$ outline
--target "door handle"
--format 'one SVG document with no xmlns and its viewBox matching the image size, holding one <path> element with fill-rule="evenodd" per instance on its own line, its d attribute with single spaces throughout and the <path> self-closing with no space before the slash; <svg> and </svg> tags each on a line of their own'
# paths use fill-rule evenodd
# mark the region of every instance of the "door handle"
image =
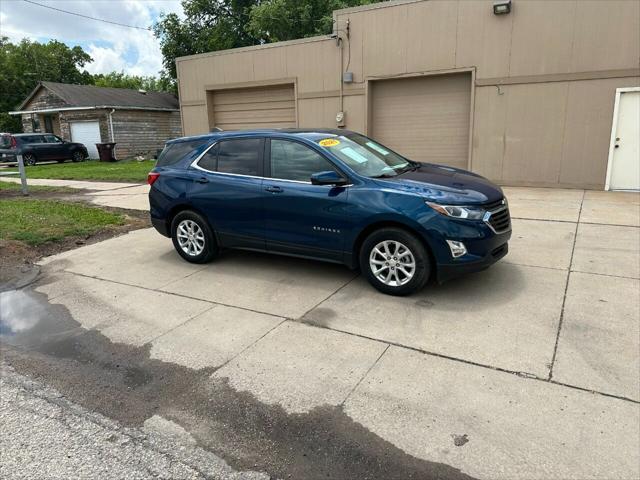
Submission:
<svg viewBox="0 0 640 480">
<path fill-rule="evenodd" d="M 270 186 L 264 189 L 267 190 L 265 191 L 272 193 L 282 193 L 283 191 L 284 190 L 280 187 L 278 186 Z"/>
<path fill-rule="evenodd" d="M 205 177 L 201 177 L 195 180 L 196 183 L 204 184 L 209 183 L 209 180 Z"/>
</svg>

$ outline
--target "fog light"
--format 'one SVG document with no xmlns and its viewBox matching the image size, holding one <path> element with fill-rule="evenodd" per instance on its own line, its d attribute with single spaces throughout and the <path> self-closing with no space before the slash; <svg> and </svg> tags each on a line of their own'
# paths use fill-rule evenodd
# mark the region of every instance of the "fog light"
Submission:
<svg viewBox="0 0 640 480">
<path fill-rule="evenodd" d="M 458 258 L 466 254 L 467 250 L 463 242 L 450 240 L 447 240 L 447 242 L 451 251 L 453 258 Z"/>
</svg>

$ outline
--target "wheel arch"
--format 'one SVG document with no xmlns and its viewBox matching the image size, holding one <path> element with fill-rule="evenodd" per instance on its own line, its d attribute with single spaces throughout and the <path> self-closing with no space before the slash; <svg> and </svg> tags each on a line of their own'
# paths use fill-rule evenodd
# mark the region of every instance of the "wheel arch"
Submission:
<svg viewBox="0 0 640 480">
<path fill-rule="evenodd" d="M 176 215 L 184 211 L 191 211 L 196 213 L 202 217 L 208 223 L 209 227 L 213 233 L 217 242 L 219 240 L 217 235 L 216 230 L 209 220 L 206 214 L 201 210 L 188 203 L 181 203 L 176 205 L 169 209 L 166 218 L 167 226 L 167 230 L 171 236 L 171 226 Z"/>
<path fill-rule="evenodd" d="M 419 241 L 423 244 L 428 255 L 429 255 L 434 273 L 437 268 L 437 265 L 432 248 L 425 236 L 416 228 L 404 222 L 396 220 L 391 219 L 387 220 L 380 220 L 370 223 L 359 232 L 353 244 L 352 251 L 352 267 L 357 268 L 359 267 L 359 261 L 360 251 L 365 240 L 369 235 L 378 230 L 386 228 L 397 228 L 405 231 L 417 237 Z"/>
</svg>

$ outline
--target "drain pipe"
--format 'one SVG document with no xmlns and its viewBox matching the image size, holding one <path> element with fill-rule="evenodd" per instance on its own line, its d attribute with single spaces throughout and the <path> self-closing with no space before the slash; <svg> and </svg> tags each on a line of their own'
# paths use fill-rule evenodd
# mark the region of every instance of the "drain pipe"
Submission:
<svg viewBox="0 0 640 480">
<path fill-rule="evenodd" d="M 114 112 L 115 114 L 116 109 L 114 107 L 109 114 L 109 122 L 110 132 L 111 142 L 115 142 L 114 132 L 113 125 L 113 121 L 112 116 Z M 117 160 L 116 154 L 115 147 L 113 152 L 114 158 L 116 158 Z"/>
</svg>

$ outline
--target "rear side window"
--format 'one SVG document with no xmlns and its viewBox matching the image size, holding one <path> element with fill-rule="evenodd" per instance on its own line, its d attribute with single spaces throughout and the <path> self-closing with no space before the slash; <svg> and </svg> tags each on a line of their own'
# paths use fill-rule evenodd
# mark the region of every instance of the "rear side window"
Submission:
<svg viewBox="0 0 640 480">
<path fill-rule="evenodd" d="M 164 148 L 159 157 L 156 166 L 160 167 L 172 165 L 178 162 L 195 149 L 207 142 L 209 139 L 198 139 L 196 140 L 180 142 L 169 144 Z"/>
<path fill-rule="evenodd" d="M 335 170 L 332 166 L 323 156 L 309 148 L 299 143 L 286 140 L 272 139 L 270 148 L 271 156 L 270 161 L 272 178 L 279 179 L 309 182 L 312 175 L 319 172 L 331 170 Z"/>
<path fill-rule="evenodd" d="M 204 169 L 211 171 L 216 171 L 217 165 L 217 159 L 218 145 L 216 144 L 207 151 L 201 158 L 198 162 L 198 166 Z"/>
<path fill-rule="evenodd" d="M 221 141 L 218 148 L 217 165 L 217 171 L 223 173 L 228 173 L 245 175 L 258 176 L 260 171 L 259 165 L 263 143 L 263 139 L 249 138 L 251 139 L 233 139 Z"/>
<path fill-rule="evenodd" d="M 21 140 L 23 144 L 27 144 L 44 143 L 43 141 L 43 137 L 40 135 L 29 135 L 31 136 L 26 136 L 20 137 L 20 141 Z"/>
</svg>

